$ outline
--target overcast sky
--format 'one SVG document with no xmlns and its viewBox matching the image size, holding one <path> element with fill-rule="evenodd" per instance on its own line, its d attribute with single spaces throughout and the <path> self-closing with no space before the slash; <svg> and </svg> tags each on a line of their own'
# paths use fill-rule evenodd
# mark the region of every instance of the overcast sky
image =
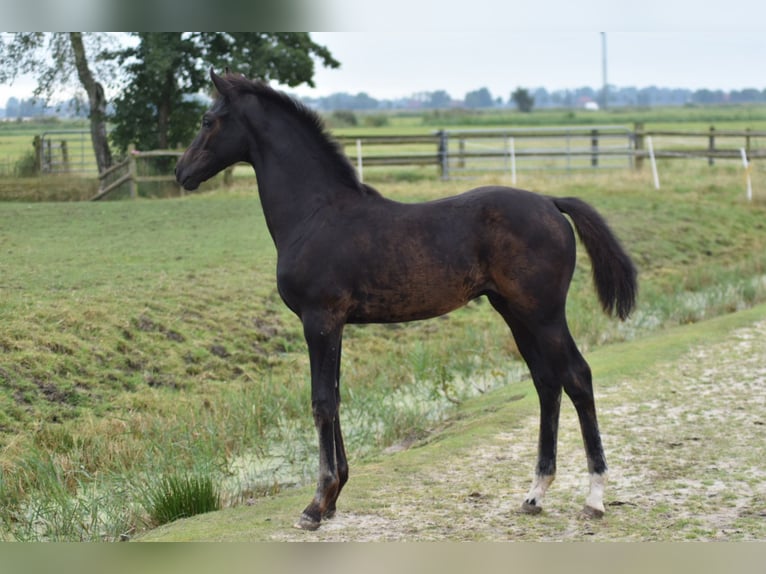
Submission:
<svg viewBox="0 0 766 574">
<path fill-rule="evenodd" d="M 506 33 L 468 32 L 407 32 L 313 33 L 316 42 L 327 46 L 342 65 L 338 70 L 319 68 L 315 76 L 316 89 L 303 87 L 293 90 L 303 95 L 326 95 L 337 91 L 366 92 L 375 98 L 392 98 L 406 96 L 419 91 L 447 90 L 454 98 L 462 98 L 467 91 L 487 87 L 493 95 L 505 98 L 518 87 L 556 89 L 586 86 L 599 87 L 603 81 L 601 32 L 584 30 L 535 32 L 513 31 Z M 714 35 L 707 31 L 606 32 L 607 80 L 612 85 L 643 87 L 654 85 L 664 87 L 724 89 L 766 88 L 766 20 L 762 31 L 724 31 Z"/>
<path fill-rule="evenodd" d="M 507 98 L 517 87 L 559 89 L 602 86 L 602 31 L 606 32 L 608 83 L 615 86 L 701 88 L 730 90 L 748 88 L 766 89 L 766 0 L 548 0 L 544 2 L 505 0 L 364 0 L 292 0 L 308 2 L 322 17 L 312 16 L 313 29 L 350 30 L 337 32 L 311 32 L 315 41 L 328 47 L 341 66 L 338 71 L 317 67 L 314 89 L 303 87 L 289 89 L 301 95 L 319 96 L 339 92 L 365 92 L 378 99 L 405 97 L 417 92 L 443 89 L 459 100 L 469 91 L 486 86 L 495 97 Z M 0 85 L 0 108 L 11 95 L 21 98 L 29 97 L 35 85 L 28 79 L 19 79 L 14 86 Z"/>
</svg>

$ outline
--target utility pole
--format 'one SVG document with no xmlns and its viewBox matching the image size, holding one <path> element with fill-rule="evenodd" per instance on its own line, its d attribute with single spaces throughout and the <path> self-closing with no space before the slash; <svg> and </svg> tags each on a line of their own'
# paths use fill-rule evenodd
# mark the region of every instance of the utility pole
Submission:
<svg viewBox="0 0 766 574">
<path fill-rule="evenodd" d="M 603 82 L 602 99 L 603 109 L 606 109 L 608 104 L 608 94 L 607 71 L 607 52 L 606 33 L 601 31 L 602 43 L 602 72 Z"/>
</svg>

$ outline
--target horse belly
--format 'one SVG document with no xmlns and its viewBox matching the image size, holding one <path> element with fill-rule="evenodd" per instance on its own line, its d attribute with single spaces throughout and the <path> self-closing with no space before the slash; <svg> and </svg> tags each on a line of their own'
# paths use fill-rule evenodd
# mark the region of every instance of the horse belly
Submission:
<svg viewBox="0 0 766 574">
<path fill-rule="evenodd" d="M 479 291 L 472 281 L 439 281 L 430 277 L 423 280 L 411 278 L 391 286 L 371 285 L 360 287 L 355 294 L 356 305 L 349 317 L 349 322 L 364 323 L 380 323 L 403 322 L 426 319 L 446 314 L 464 305 L 479 295 Z"/>
</svg>

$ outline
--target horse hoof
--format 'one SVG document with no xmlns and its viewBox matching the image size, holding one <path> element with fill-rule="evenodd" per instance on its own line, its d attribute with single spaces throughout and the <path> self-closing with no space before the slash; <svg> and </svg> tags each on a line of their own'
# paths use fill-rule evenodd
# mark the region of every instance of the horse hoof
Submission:
<svg viewBox="0 0 766 574">
<path fill-rule="evenodd" d="M 328 520 L 333 518 L 336 514 L 336 509 L 334 508 L 326 511 L 322 516 L 323 519 Z"/>
<path fill-rule="evenodd" d="M 595 508 L 589 505 L 585 505 L 582 511 L 583 516 L 588 519 L 600 519 L 604 517 L 605 511 L 602 509 Z"/>
<path fill-rule="evenodd" d="M 534 503 L 525 500 L 521 506 L 521 512 L 525 514 L 534 515 L 542 513 L 542 507 Z"/>
<path fill-rule="evenodd" d="M 320 521 L 316 520 L 305 514 L 302 514 L 298 522 L 294 524 L 294 528 L 310 531 L 314 531 L 318 529 L 320 525 Z"/>
</svg>

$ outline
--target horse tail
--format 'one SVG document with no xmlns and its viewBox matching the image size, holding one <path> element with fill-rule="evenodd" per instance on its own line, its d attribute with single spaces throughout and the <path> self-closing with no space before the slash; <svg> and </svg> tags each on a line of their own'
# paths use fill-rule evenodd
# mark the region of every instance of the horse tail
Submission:
<svg viewBox="0 0 766 574">
<path fill-rule="evenodd" d="M 625 320 L 634 308 L 638 289 L 636 268 L 631 260 L 606 222 L 595 209 L 583 201 L 576 198 L 551 198 L 559 211 L 569 215 L 580 238 L 591 260 L 593 278 L 602 308 L 609 315 L 616 313 L 620 319 Z"/>
</svg>

